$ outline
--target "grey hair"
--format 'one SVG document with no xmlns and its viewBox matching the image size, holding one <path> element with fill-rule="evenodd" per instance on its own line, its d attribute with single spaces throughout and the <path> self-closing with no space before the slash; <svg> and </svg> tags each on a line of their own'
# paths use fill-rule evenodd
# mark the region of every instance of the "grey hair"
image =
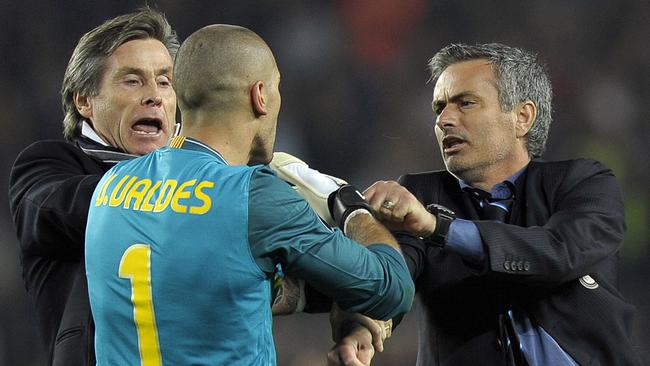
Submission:
<svg viewBox="0 0 650 366">
<path fill-rule="evenodd" d="M 131 40 L 152 38 L 161 41 L 174 59 L 180 45 L 176 32 L 171 27 L 163 14 L 148 7 L 143 7 L 132 13 L 118 16 L 107 21 L 82 36 L 72 54 L 65 72 L 61 90 L 62 102 L 64 117 L 64 137 L 69 141 L 74 141 L 80 134 L 83 117 L 79 113 L 74 102 L 75 95 L 95 96 L 99 93 L 101 80 L 105 69 L 106 61 L 119 46 Z"/>
<path fill-rule="evenodd" d="M 451 44 L 438 51 L 430 60 L 428 65 L 431 72 L 431 80 L 435 83 L 445 69 L 452 64 L 460 62 L 478 59 L 487 59 L 492 66 L 496 79 L 500 105 L 502 111 L 511 111 L 517 104 L 527 101 L 531 101 L 537 106 L 537 117 L 528 133 L 527 144 L 528 153 L 532 157 L 540 157 L 544 152 L 552 117 L 552 87 L 544 64 L 538 59 L 537 55 L 522 49 L 497 43 L 471 45 L 461 44 Z"/>
</svg>

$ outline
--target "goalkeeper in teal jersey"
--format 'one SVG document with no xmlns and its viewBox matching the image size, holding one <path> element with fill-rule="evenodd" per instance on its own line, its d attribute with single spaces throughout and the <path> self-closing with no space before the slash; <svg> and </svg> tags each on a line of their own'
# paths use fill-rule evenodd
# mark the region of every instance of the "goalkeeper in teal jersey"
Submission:
<svg viewBox="0 0 650 366">
<path fill-rule="evenodd" d="M 105 174 L 92 197 L 86 237 L 86 269 L 92 311 L 96 326 L 97 365 L 275 365 L 275 353 L 272 335 L 271 282 L 276 265 L 280 264 L 287 275 L 302 279 L 331 298 L 344 310 L 363 313 L 378 319 L 390 319 L 409 311 L 415 289 L 394 237 L 372 217 L 365 201 L 351 186 L 343 186 L 330 194 L 329 218 L 344 230 L 330 229 L 312 210 L 307 202 L 265 165 L 271 160 L 280 101 L 279 85 L 280 75 L 269 47 L 258 35 L 240 26 L 212 25 L 191 34 L 178 52 L 174 73 L 174 82 L 183 119 L 183 136 L 175 137 L 166 147 L 139 158 L 119 164 Z M 156 94 L 158 85 L 138 85 Z"/>
</svg>

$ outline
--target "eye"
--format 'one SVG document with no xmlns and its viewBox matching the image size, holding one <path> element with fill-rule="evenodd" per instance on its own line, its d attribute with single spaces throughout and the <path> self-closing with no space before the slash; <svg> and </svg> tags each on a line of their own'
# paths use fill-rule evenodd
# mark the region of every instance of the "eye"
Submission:
<svg viewBox="0 0 650 366">
<path fill-rule="evenodd" d="M 459 103 L 461 108 L 464 108 L 474 106 L 472 105 L 477 104 L 474 101 L 470 100 L 461 100 Z"/>
<path fill-rule="evenodd" d="M 434 106 L 433 110 L 436 115 L 440 115 L 444 109 L 445 107 L 446 106 L 442 104 L 438 104 Z"/>
<path fill-rule="evenodd" d="M 160 76 L 155 80 L 157 80 L 157 84 L 164 87 L 170 87 L 172 84 L 170 78 L 166 76 Z"/>
<path fill-rule="evenodd" d="M 126 77 L 123 82 L 127 85 L 130 86 L 136 86 L 140 85 L 141 82 L 139 78 L 132 76 L 130 77 Z"/>
</svg>

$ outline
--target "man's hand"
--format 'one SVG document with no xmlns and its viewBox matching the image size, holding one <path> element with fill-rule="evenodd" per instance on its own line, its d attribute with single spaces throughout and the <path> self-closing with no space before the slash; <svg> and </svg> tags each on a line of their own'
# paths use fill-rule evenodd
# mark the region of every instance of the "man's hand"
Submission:
<svg viewBox="0 0 650 366">
<path fill-rule="evenodd" d="M 349 334 L 343 338 L 332 348 L 328 354 L 328 366 L 369 366 L 372 360 L 375 351 L 372 345 L 372 336 L 369 330 L 357 323 L 351 330 Z"/>
<path fill-rule="evenodd" d="M 373 347 L 379 352 L 383 352 L 384 346 L 384 341 L 390 337 L 392 332 L 392 320 L 383 321 L 374 319 L 357 313 L 349 313 L 341 310 L 335 302 L 330 313 L 330 323 L 332 331 L 332 338 L 334 342 L 338 342 L 346 337 L 353 330 L 359 325 L 367 329 L 371 335 Z"/>
<path fill-rule="evenodd" d="M 436 225 L 436 219 L 417 199 L 412 193 L 395 181 L 378 181 L 372 185 L 364 192 L 364 196 L 374 211 L 375 217 L 391 230 L 395 230 L 406 231 L 421 237 L 426 237 L 434 232 Z"/>
<path fill-rule="evenodd" d="M 301 279 L 295 279 L 289 276 L 280 276 L 276 275 L 273 286 L 277 289 L 277 293 L 272 305 L 272 315 L 288 315 L 304 311 L 306 303 L 305 286 L 305 281 Z"/>
</svg>

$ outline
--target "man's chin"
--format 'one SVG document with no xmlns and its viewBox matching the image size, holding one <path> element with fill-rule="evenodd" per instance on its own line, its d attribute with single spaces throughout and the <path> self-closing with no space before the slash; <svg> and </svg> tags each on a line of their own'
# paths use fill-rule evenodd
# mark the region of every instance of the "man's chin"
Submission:
<svg viewBox="0 0 650 366">
<path fill-rule="evenodd" d="M 168 141 L 167 135 L 162 134 L 155 137 L 156 138 L 145 136 L 142 137 L 138 136 L 132 136 L 126 147 L 126 151 L 131 154 L 136 155 L 144 155 L 153 151 L 166 145 Z"/>
<path fill-rule="evenodd" d="M 464 176 L 470 169 L 470 166 L 456 157 L 452 157 L 445 159 L 444 164 L 445 162 L 446 169 L 451 173 L 458 177 Z"/>
<path fill-rule="evenodd" d="M 450 157 L 446 157 L 444 160 L 445 165 L 447 170 L 454 173 L 459 172 L 460 172 L 466 169 L 465 164 L 456 157 L 452 156 Z"/>
</svg>

